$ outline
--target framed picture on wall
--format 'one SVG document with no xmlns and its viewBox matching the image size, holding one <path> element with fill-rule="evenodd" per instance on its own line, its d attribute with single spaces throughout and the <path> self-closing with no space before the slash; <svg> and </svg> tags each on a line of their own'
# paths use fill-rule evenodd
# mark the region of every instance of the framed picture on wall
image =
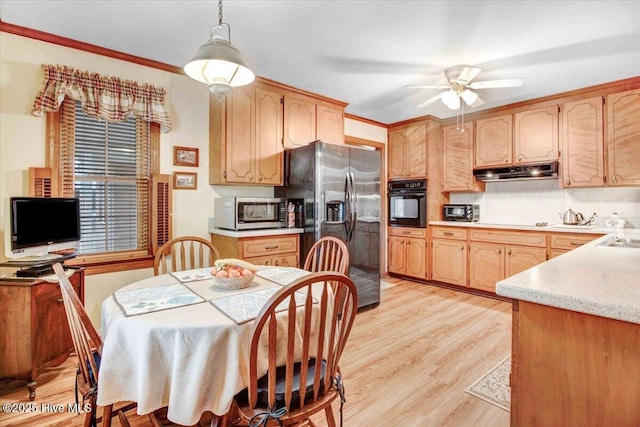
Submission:
<svg viewBox="0 0 640 427">
<path fill-rule="evenodd" d="M 173 172 L 173 189 L 188 189 L 193 190 L 197 189 L 197 173 L 185 172 Z"/>
<path fill-rule="evenodd" d="M 173 163 L 174 166 L 190 166 L 197 167 L 199 164 L 199 148 L 190 147 L 174 146 L 173 148 L 174 152 L 174 156 Z"/>
</svg>

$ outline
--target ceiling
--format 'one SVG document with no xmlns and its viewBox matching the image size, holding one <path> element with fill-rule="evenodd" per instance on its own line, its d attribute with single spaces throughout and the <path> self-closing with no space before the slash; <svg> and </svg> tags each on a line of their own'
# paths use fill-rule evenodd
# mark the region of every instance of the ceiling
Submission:
<svg viewBox="0 0 640 427">
<path fill-rule="evenodd" d="M 523 87 L 477 90 L 485 104 L 480 107 L 464 109 L 468 113 L 602 83 L 640 75 L 640 1 L 256 1 L 228 0 L 223 3 L 223 18 L 231 26 L 231 40 L 257 75 L 348 103 L 347 113 L 387 124 L 428 114 L 441 118 L 454 117 L 455 113 L 439 101 L 419 110 L 415 106 L 440 92 L 436 89 L 408 89 L 405 85 L 446 84 L 444 68 L 466 63 L 484 69 L 473 81 L 524 78 Z M 56 1 L 1 0 L 0 17 L 3 21 L 181 67 L 209 37 L 210 30 L 218 21 L 218 1 L 173 1 L 129 0 Z"/>
</svg>

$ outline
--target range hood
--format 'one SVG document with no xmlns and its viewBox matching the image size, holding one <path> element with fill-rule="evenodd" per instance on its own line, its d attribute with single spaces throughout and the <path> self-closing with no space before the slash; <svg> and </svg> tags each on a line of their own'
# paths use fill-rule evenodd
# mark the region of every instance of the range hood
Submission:
<svg viewBox="0 0 640 427">
<path fill-rule="evenodd" d="M 550 179 L 558 178 L 558 161 L 528 165 L 475 169 L 473 172 L 476 179 L 485 182 L 491 182 L 515 180 Z"/>
</svg>

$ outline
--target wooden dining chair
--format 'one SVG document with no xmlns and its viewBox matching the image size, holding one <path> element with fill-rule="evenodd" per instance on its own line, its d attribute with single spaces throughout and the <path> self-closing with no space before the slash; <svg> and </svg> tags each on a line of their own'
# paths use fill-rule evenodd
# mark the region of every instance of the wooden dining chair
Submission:
<svg viewBox="0 0 640 427">
<path fill-rule="evenodd" d="M 249 387 L 237 396 L 225 422 L 235 425 L 269 425 L 298 425 L 302 423 L 314 425 L 309 416 L 324 410 L 328 426 L 336 426 L 332 405 L 335 399 L 343 396 L 342 380 L 338 365 L 357 312 L 357 290 L 352 280 L 343 274 L 328 272 L 320 272 L 307 275 L 278 290 L 263 307 L 254 322 L 249 352 Z"/>
<path fill-rule="evenodd" d="M 154 275 L 159 275 L 172 272 L 208 267 L 212 267 L 215 261 L 220 258 L 220 254 L 217 248 L 208 240 L 194 236 L 185 236 L 170 240 L 160 247 L 155 255 L 154 264 Z"/>
<path fill-rule="evenodd" d="M 61 263 L 57 263 L 52 266 L 59 281 L 64 306 L 74 347 L 78 360 L 78 370 L 76 376 L 76 386 L 82 397 L 81 405 L 88 403 L 91 409 L 85 416 L 84 427 L 94 426 L 102 420 L 102 426 L 110 427 L 112 417 L 118 415 L 122 424 L 128 426 L 127 418 L 124 413 L 136 405 L 131 403 L 113 413 L 113 405 L 108 405 L 103 408 L 103 414 L 101 418 L 97 418 L 97 392 L 99 376 L 99 370 L 102 351 L 102 341 L 86 312 L 78 296 L 65 273 Z"/>
<path fill-rule="evenodd" d="M 305 258 L 304 269 L 312 272 L 327 271 L 337 272 L 345 275 L 349 275 L 349 255 L 348 248 L 344 241 L 332 236 L 325 236 L 316 241 Z"/>
</svg>

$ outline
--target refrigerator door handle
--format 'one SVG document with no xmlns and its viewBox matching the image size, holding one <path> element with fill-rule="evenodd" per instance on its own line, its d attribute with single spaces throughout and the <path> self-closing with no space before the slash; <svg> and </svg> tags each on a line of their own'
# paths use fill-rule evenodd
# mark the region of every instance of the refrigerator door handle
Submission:
<svg viewBox="0 0 640 427">
<path fill-rule="evenodd" d="M 345 178 L 345 198 L 346 196 L 345 205 L 345 210 L 346 208 L 344 226 L 345 224 L 345 239 L 347 243 L 349 241 L 351 226 L 350 222 L 351 218 L 351 183 L 349 174 L 347 171 Z"/>
<path fill-rule="evenodd" d="M 350 208 L 351 221 L 351 225 L 349 234 L 348 241 L 351 242 L 353 235 L 355 231 L 357 215 L 357 208 L 356 204 L 357 200 L 355 192 L 355 178 L 353 173 L 349 173 L 351 184 L 350 193 L 350 197 L 349 197 L 351 205 Z"/>
</svg>

